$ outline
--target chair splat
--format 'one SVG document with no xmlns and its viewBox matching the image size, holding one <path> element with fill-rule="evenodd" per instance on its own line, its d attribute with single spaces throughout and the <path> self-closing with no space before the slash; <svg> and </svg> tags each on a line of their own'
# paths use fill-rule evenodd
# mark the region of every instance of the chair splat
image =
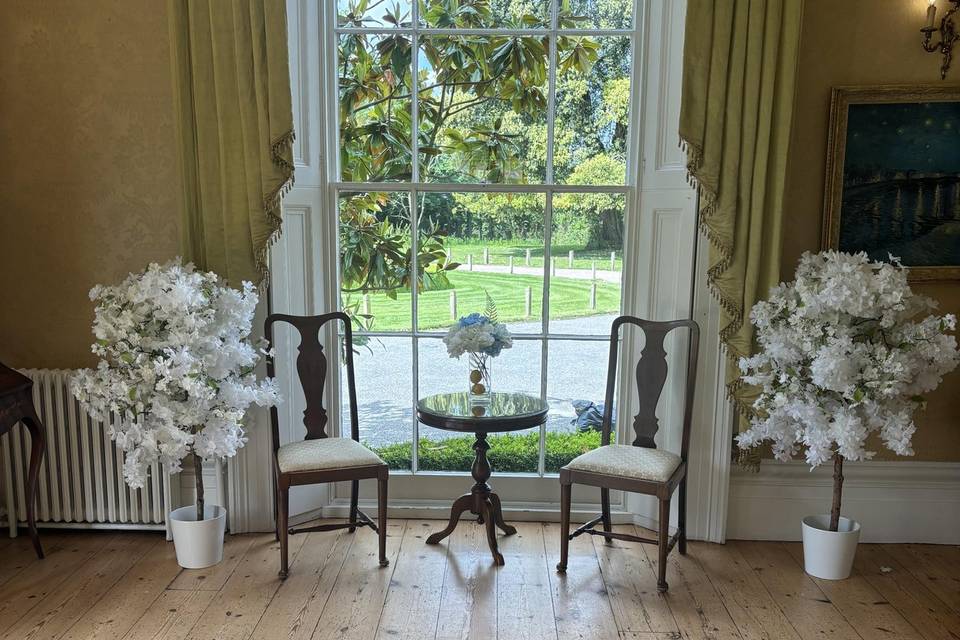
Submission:
<svg viewBox="0 0 960 640">
<path fill-rule="evenodd" d="M 300 381 L 304 392 L 306 404 L 303 421 L 307 434 L 305 440 L 319 439 L 328 437 L 325 428 L 328 421 L 327 411 L 323 404 L 323 394 L 328 371 L 326 358 L 322 345 L 319 340 L 319 327 L 309 327 L 307 331 L 298 326 L 301 338 L 296 365 Z"/>
<path fill-rule="evenodd" d="M 636 436 L 632 444 L 636 446 L 656 448 L 655 437 L 659 429 L 659 423 L 656 413 L 657 406 L 664 387 L 668 371 L 664 341 L 670 329 L 657 325 L 647 325 L 644 329 L 646 342 L 636 367 L 636 379 L 639 409 L 633 421 L 633 428 Z"/>
</svg>

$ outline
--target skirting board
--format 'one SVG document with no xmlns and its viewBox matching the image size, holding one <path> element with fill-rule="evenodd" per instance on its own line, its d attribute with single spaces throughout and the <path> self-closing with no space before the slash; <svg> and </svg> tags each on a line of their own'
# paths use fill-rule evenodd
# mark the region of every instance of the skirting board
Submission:
<svg viewBox="0 0 960 640">
<path fill-rule="evenodd" d="M 900 461 L 844 463 L 842 514 L 861 522 L 861 542 L 960 544 L 960 463 L 936 463 Z M 801 520 L 805 515 L 829 513 L 832 497 L 832 465 L 821 467 L 812 472 L 803 462 L 780 463 L 764 461 L 758 474 L 737 469 L 732 472 L 729 496 L 727 530 L 727 539 L 798 541 L 801 537 Z"/>
</svg>

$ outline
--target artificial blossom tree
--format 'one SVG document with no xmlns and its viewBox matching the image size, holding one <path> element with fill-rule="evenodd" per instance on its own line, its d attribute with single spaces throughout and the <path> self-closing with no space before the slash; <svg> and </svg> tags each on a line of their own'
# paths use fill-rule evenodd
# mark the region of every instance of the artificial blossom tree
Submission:
<svg viewBox="0 0 960 640">
<path fill-rule="evenodd" d="M 908 283 L 908 269 L 893 257 L 888 263 L 871 262 L 865 253 L 826 252 L 802 255 L 794 282 L 772 288 L 768 300 L 759 302 L 751 312 L 759 347 L 757 355 L 739 361 L 744 382 L 760 388 L 750 428 L 736 438 L 741 448 L 751 448 L 765 441 L 771 442 L 774 457 L 786 461 L 802 451 L 812 468 L 834 460 L 834 485 L 829 531 L 838 531 L 841 504 L 844 460 L 868 460 L 876 453 L 867 449 L 867 437 L 876 432 L 886 447 L 900 455 L 913 455 L 914 413 L 924 406 L 925 398 L 960 361 L 955 335 L 956 319 L 953 315 L 935 315 L 936 302 L 912 292 Z"/>
<path fill-rule="evenodd" d="M 123 474 L 128 486 L 142 488 L 150 465 L 158 459 L 167 473 L 180 472 L 183 458 L 192 453 L 196 472 L 197 520 L 204 520 L 203 460 L 231 458 L 246 441 L 242 422 L 249 405 L 270 406 L 279 401 L 274 379 L 258 380 L 254 371 L 261 355 L 261 342 L 250 338 L 258 294 L 250 282 L 242 282 L 242 291 L 224 285 L 214 272 L 201 272 L 176 260 L 163 265 L 151 264 L 142 273 L 131 274 L 117 286 L 94 286 L 89 297 L 96 302 L 92 350 L 100 359 L 96 368 L 79 370 L 72 380 L 73 393 L 91 416 L 106 423 L 110 435 L 124 452 Z"/>
</svg>

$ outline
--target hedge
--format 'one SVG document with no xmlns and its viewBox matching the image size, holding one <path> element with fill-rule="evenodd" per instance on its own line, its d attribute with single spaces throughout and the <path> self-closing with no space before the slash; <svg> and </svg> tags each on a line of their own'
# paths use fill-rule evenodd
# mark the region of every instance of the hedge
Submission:
<svg viewBox="0 0 960 640">
<path fill-rule="evenodd" d="M 494 472 L 536 472 L 538 468 L 539 446 L 539 431 L 513 435 L 495 435 L 487 437 L 490 448 L 487 454 Z M 426 471 L 470 471 L 474 458 L 474 436 L 459 436 L 443 440 L 420 439 L 418 469 Z M 600 445 L 600 433 L 595 431 L 569 433 L 547 432 L 546 437 L 545 471 L 555 473 L 575 457 Z M 371 448 L 393 469 L 410 470 L 412 461 L 411 441 Z"/>
</svg>

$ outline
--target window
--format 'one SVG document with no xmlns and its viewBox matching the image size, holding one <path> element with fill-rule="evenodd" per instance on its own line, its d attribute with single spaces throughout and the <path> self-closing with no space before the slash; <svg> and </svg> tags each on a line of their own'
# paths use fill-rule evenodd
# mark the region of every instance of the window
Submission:
<svg viewBox="0 0 960 640">
<path fill-rule="evenodd" d="M 545 397 L 551 406 L 548 421 L 542 428 L 492 437 L 490 456 L 496 471 L 548 475 L 580 453 L 599 445 L 599 432 L 575 425 L 579 409 L 603 402 L 610 321 L 621 312 L 625 223 L 629 223 L 636 145 L 632 121 L 633 59 L 639 37 L 633 0 L 338 0 L 336 23 L 328 23 L 330 92 L 337 97 L 327 117 L 336 139 L 335 160 L 328 168 L 338 222 L 340 305 L 354 320 L 354 346 L 362 439 L 399 471 L 467 471 L 473 459 L 472 440 L 416 423 L 414 407 L 420 396 L 467 389 L 467 363 L 448 358 L 441 337 L 457 318 L 493 305 L 514 336 L 514 347 L 493 360 L 493 390 L 521 391 Z"/>
</svg>

